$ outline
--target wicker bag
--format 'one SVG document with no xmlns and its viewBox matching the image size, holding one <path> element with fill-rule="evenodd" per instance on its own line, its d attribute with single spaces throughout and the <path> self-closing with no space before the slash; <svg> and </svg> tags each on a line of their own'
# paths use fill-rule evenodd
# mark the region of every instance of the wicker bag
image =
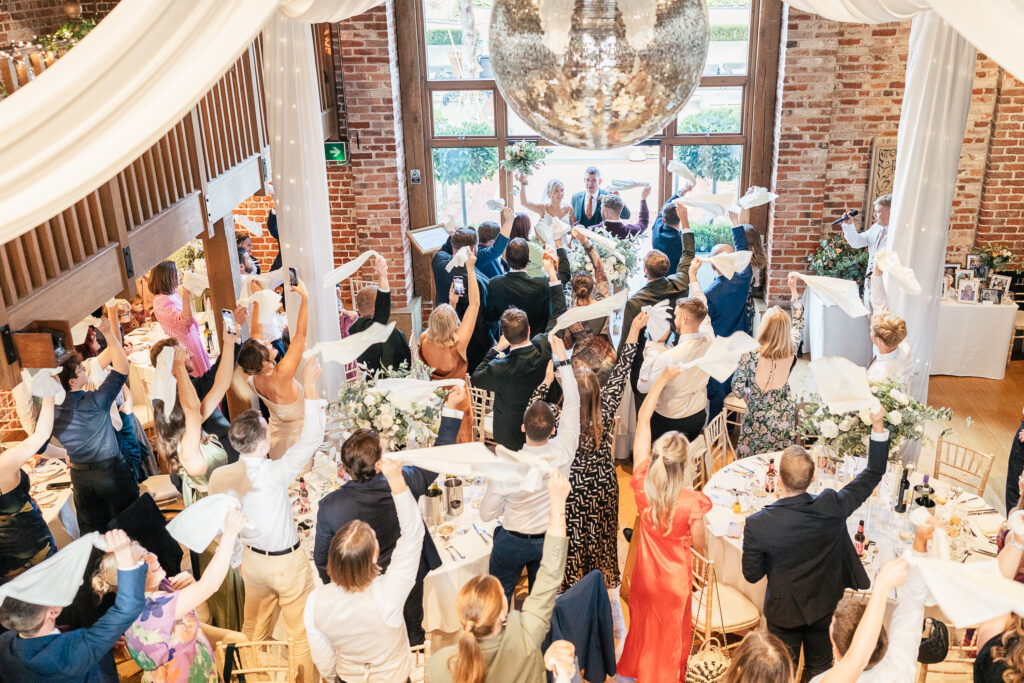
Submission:
<svg viewBox="0 0 1024 683">
<path fill-rule="evenodd" d="M 725 631 L 721 600 L 718 600 L 718 606 L 722 625 L 723 643 L 719 643 L 718 638 L 708 636 L 698 649 L 694 649 L 692 639 L 691 646 L 691 653 L 687 663 L 685 678 L 685 683 L 719 683 L 723 678 L 730 665 L 730 659 L 724 645 Z M 713 566 L 709 565 L 708 570 L 709 575 L 702 588 L 698 601 L 696 613 L 700 614 L 700 608 L 704 600 L 707 586 L 711 586 L 711 595 L 713 599 L 717 586 L 717 580 Z"/>
</svg>

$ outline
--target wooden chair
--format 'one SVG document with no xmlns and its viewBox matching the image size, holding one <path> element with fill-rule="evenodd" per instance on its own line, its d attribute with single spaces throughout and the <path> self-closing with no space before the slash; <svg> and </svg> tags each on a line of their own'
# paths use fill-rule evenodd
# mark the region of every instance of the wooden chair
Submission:
<svg viewBox="0 0 1024 683">
<path fill-rule="evenodd" d="M 1011 361 L 1016 343 L 1019 340 L 1024 340 L 1024 311 L 1017 310 L 1016 317 L 1015 326 L 1012 334 L 1010 347 L 1008 353 L 1007 362 Z"/>
<path fill-rule="evenodd" d="M 713 562 L 695 550 L 691 550 L 691 562 L 693 573 L 691 600 L 692 604 L 692 619 L 695 642 L 702 643 L 716 633 L 722 634 L 721 642 L 729 649 L 739 644 L 740 639 L 734 639 L 733 644 L 728 644 L 727 635 L 740 633 L 754 629 L 759 626 L 761 615 L 757 607 L 737 589 L 717 581 Z"/>
<path fill-rule="evenodd" d="M 467 384 L 469 388 L 472 411 L 472 430 L 474 439 L 488 445 L 494 445 L 493 430 L 494 408 L 494 393 L 470 385 L 467 377 Z"/>
<path fill-rule="evenodd" d="M 961 485 L 967 491 L 972 491 L 982 497 L 994 460 L 993 456 L 947 441 L 943 438 L 939 437 L 936 444 L 935 461 L 933 477 L 947 482 L 951 481 Z"/>
<path fill-rule="evenodd" d="M 747 409 L 746 401 L 730 393 L 724 398 L 723 409 L 727 429 L 734 427 L 738 430 L 740 429 Z"/>
<path fill-rule="evenodd" d="M 707 483 L 710 477 L 709 472 L 709 460 L 708 456 L 709 450 L 706 437 L 702 434 L 701 438 L 695 440 L 691 444 L 691 449 L 690 456 L 693 475 L 692 486 L 695 490 L 702 490 Z"/>
<path fill-rule="evenodd" d="M 294 648 L 293 640 L 283 641 L 258 641 L 239 643 L 234 643 L 241 664 L 233 669 L 230 679 L 224 683 L 253 683 L 257 681 L 279 681 L 283 683 L 290 683 L 295 680 L 298 670 L 293 654 Z M 226 650 L 228 643 L 222 641 L 217 647 L 217 659 L 222 662 L 226 660 Z M 317 672 L 308 673 L 311 679 L 317 677 Z"/>
<path fill-rule="evenodd" d="M 977 628 L 970 629 L 971 638 L 964 642 L 964 634 L 967 630 L 955 629 L 947 624 L 950 634 L 950 643 L 947 656 L 943 661 L 935 664 L 919 664 L 915 683 L 925 683 L 929 674 L 942 674 L 941 680 L 970 680 L 972 673 L 977 650 Z M 960 637 L 956 637 L 958 633 Z"/>
<path fill-rule="evenodd" d="M 724 413 L 720 413 L 707 424 L 703 431 L 704 438 L 707 446 L 707 459 L 709 466 L 707 470 L 708 478 L 723 467 L 735 460 L 735 454 L 727 432 Z"/>
</svg>

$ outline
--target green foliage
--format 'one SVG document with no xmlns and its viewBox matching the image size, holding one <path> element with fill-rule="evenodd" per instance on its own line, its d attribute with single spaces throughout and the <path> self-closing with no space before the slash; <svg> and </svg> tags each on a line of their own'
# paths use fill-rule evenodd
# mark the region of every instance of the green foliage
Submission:
<svg viewBox="0 0 1024 683">
<path fill-rule="evenodd" d="M 92 19 L 82 19 L 80 20 L 70 20 L 66 22 L 52 34 L 41 36 L 37 39 L 46 50 L 57 53 L 61 47 L 68 49 L 79 41 L 95 28 L 97 22 Z"/>
<path fill-rule="evenodd" d="M 732 229 L 730 225 L 724 224 L 691 222 L 690 226 L 694 234 L 697 253 L 703 253 L 710 252 L 713 247 L 719 244 L 733 245 Z"/>
<path fill-rule="evenodd" d="M 687 166 L 694 174 L 712 181 L 713 192 L 717 191 L 718 181 L 728 182 L 737 179 L 741 168 L 741 147 L 731 145 L 690 145 L 675 147 L 675 157 Z M 685 117 L 679 122 L 678 129 L 680 133 L 707 133 L 734 132 L 740 130 L 740 108 L 731 106 L 705 109 Z"/>
<path fill-rule="evenodd" d="M 820 241 L 820 248 L 808 257 L 808 265 L 813 274 L 857 281 L 858 285 L 863 285 L 867 267 L 868 257 L 868 249 L 855 249 L 849 246 L 841 233 L 837 232 L 827 238 Z"/>
<path fill-rule="evenodd" d="M 504 151 L 504 158 L 501 162 L 501 169 L 525 176 L 532 175 L 533 171 L 543 165 L 544 159 L 554 151 L 549 147 L 539 147 L 534 142 L 520 141 L 506 147 Z"/>
<path fill-rule="evenodd" d="M 1002 268 L 1013 259 L 1014 255 L 1012 251 L 1008 245 L 993 244 L 973 248 L 972 253 L 979 256 L 981 264 L 993 270 L 998 270 Z"/>
<path fill-rule="evenodd" d="M 204 250 L 200 239 L 188 242 L 172 254 L 170 260 L 174 261 L 180 273 L 193 270 L 194 261 L 204 258 Z"/>
<path fill-rule="evenodd" d="M 498 168 L 498 158 L 497 149 L 492 147 L 481 147 L 477 148 L 436 148 L 432 151 L 433 155 L 434 178 L 444 184 L 452 185 L 461 183 L 474 184 L 493 178 Z M 490 123 L 476 121 L 465 123 L 459 126 L 451 125 L 442 119 L 434 123 L 437 135 L 455 136 L 472 135 L 488 135 L 494 133 Z"/>
<path fill-rule="evenodd" d="M 710 28 L 710 40 L 713 42 L 725 42 L 746 41 L 748 37 L 749 26 L 741 24 L 726 24 L 722 25 L 712 25 Z"/>
<path fill-rule="evenodd" d="M 462 44 L 462 30 L 458 28 L 447 29 L 439 28 L 433 28 L 425 30 L 425 44 L 428 46 L 458 46 Z"/>
</svg>

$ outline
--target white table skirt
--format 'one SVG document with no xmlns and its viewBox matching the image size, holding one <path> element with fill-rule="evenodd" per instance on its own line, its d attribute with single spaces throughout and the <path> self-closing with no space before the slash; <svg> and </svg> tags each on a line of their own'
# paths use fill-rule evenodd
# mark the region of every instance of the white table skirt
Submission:
<svg viewBox="0 0 1024 683">
<path fill-rule="evenodd" d="M 872 357 L 872 345 L 870 339 L 870 316 L 851 318 L 837 306 L 826 301 L 808 288 L 804 295 L 805 317 L 804 350 L 810 352 L 812 361 L 826 357 L 844 357 L 861 366 L 867 366 Z"/>
<path fill-rule="evenodd" d="M 1000 380 L 1004 377 L 1009 349 L 1012 339 L 1018 308 L 1014 303 L 1001 304 L 961 303 L 950 301 L 942 301 L 930 372 L 931 375 L 946 375 L 980 377 Z"/>
</svg>

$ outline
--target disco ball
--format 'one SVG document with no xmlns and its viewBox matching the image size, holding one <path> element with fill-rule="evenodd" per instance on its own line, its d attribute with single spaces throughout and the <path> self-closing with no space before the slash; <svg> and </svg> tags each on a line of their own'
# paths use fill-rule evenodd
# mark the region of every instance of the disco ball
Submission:
<svg viewBox="0 0 1024 683">
<path fill-rule="evenodd" d="M 685 104 L 698 83 L 704 67 L 709 43 L 709 20 L 704 0 L 495 0 L 490 23 L 490 59 L 497 87 L 516 114 L 546 138 L 569 147 L 585 149 L 610 149 L 634 144 L 660 131 Z"/>
</svg>

